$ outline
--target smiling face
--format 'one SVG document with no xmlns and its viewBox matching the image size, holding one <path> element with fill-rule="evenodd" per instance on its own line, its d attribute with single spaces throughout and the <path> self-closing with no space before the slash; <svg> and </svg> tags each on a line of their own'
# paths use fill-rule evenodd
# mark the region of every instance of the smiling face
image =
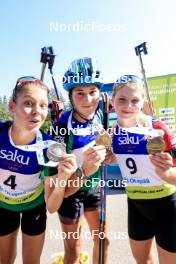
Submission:
<svg viewBox="0 0 176 264">
<path fill-rule="evenodd" d="M 15 101 L 11 101 L 10 105 L 10 109 L 13 114 L 14 118 L 14 122 L 15 126 L 20 128 L 20 130 L 31 132 L 37 131 L 43 124 L 47 116 L 48 108 L 48 93 L 46 89 L 37 84 L 28 84 L 18 95 L 16 100 Z"/>
<path fill-rule="evenodd" d="M 134 126 L 138 120 L 138 117 L 141 111 L 142 105 L 143 107 L 144 96 L 141 88 L 137 88 L 136 85 L 124 85 L 124 86 L 117 88 L 115 92 L 112 97 L 112 102 L 114 106 L 115 110 L 118 115 L 118 119 L 119 125 L 126 127 Z"/>
<path fill-rule="evenodd" d="M 95 112 L 98 106 L 100 94 L 100 92 L 96 85 L 91 85 L 89 86 L 83 86 L 75 87 L 72 92 L 71 96 L 74 107 L 78 112 L 88 118 L 90 118 Z"/>
</svg>

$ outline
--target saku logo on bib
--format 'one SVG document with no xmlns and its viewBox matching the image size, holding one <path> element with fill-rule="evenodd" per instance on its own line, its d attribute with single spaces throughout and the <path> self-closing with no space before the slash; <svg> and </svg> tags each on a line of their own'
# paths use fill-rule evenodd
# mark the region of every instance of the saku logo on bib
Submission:
<svg viewBox="0 0 176 264">
<path fill-rule="evenodd" d="M 17 163 L 25 165 L 29 165 L 29 163 L 30 157 L 25 157 L 22 155 L 18 154 L 18 150 L 13 151 L 15 152 L 5 150 L 1 149 L 3 150 L 0 150 L 0 157 L 1 159 L 5 159 L 11 161 L 17 162 Z"/>
</svg>

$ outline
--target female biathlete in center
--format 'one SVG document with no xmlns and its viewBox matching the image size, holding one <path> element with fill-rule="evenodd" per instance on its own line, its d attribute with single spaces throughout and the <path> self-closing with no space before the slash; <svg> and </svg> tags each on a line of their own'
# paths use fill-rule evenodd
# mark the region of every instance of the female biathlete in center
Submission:
<svg viewBox="0 0 176 264">
<path fill-rule="evenodd" d="M 67 146 L 67 152 L 76 154 L 77 162 L 79 168 L 77 171 L 77 179 L 81 178 L 84 184 L 75 194 L 65 198 L 58 212 L 60 220 L 62 225 L 62 229 L 67 235 L 64 241 L 65 253 L 64 260 L 64 264 L 78 263 L 79 256 L 81 251 L 81 233 L 83 220 L 83 216 L 85 217 L 88 223 L 94 244 L 93 251 L 93 263 L 98 264 L 99 248 L 99 227 L 100 223 L 99 218 L 100 194 L 99 182 L 100 178 L 100 166 L 106 155 L 106 150 L 104 146 L 95 146 L 95 138 L 98 134 L 98 130 L 102 128 L 102 114 L 98 109 L 100 94 L 101 81 L 100 80 L 99 72 L 95 71 L 91 58 L 83 58 L 73 61 L 70 67 L 64 76 L 63 83 L 63 87 L 68 93 L 72 108 L 73 109 L 64 113 L 57 123 L 57 134 L 56 139 L 65 142 Z M 106 236 L 105 243 L 105 263 L 107 263 L 107 251 L 109 242 Z M 70 195 L 73 189 L 69 188 L 66 196 Z M 66 132 L 64 137 L 64 128 Z M 73 237 L 68 235 L 72 233 Z M 74 235 L 76 234 L 80 234 L 76 237 Z"/>
<path fill-rule="evenodd" d="M 175 163 L 176 165 L 176 139 L 165 125 L 159 121 L 153 120 L 145 115 L 141 112 L 144 100 L 144 92 L 142 82 L 137 76 L 131 75 L 124 75 L 118 79 L 114 86 L 112 100 L 115 110 L 118 116 L 118 120 L 113 132 L 113 150 L 119 164 L 123 178 L 127 181 L 128 209 L 128 229 L 130 244 L 134 258 L 138 264 L 148 264 L 154 263 L 153 255 L 152 251 L 153 249 L 152 245 L 155 237 L 156 241 L 160 264 L 166 264 L 164 263 L 176 264 L 176 172 Z M 151 139 L 157 137 L 152 143 Z"/>
</svg>

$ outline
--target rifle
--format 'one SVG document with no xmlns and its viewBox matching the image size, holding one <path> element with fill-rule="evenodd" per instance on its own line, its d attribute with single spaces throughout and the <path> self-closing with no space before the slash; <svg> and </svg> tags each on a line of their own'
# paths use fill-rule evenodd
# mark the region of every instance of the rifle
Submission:
<svg viewBox="0 0 176 264">
<path fill-rule="evenodd" d="M 60 100 L 58 91 L 54 77 L 52 68 L 53 68 L 55 57 L 54 51 L 52 46 L 48 46 L 50 47 L 43 47 L 41 53 L 41 57 L 40 62 L 42 63 L 42 67 L 40 79 L 43 81 L 47 63 L 51 75 L 54 88 L 57 100 L 52 100 L 52 102 L 49 106 L 51 110 L 51 117 L 54 123 L 59 117 L 60 117 L 64 109 L 64 106 L 62 101 Z"/>
<path fill-rule="evenodd" d="M 145 87 L 148 103 L 148 106 L 152 116 L 156 115 L 155 114 L 152 103 L 149 92 L 149 89 L 146 76 L 144 67 L 142 59 L 141 53 L 145 53 L 143 54 L 146 55 L 148 54 L 146 43 L 148 42 L 143 42 L 143 43 L 135 47 L 135 52 L 137 57 L 138 55 L 139 59 L 141 68 L 141 72 L 143 76 L 143 79 Z"/>
</svg>

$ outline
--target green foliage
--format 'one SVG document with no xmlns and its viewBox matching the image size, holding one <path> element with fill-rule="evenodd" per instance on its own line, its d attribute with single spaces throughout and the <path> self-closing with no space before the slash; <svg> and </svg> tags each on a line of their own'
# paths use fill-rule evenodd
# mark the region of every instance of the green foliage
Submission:
<svg viewBox="0 0 176 264">
<path fill-rule="evenodd" d="M 50 125 L 51 127 L 52 125 L 52 123 L 51 118 L 49 113 L 42 127 L 40 128 L 46 133 L 48 133 Z"/>
<path fill-rule="evenodd" d="M 8 109 L 8 101 L 6 96 L 4 96 L 2 100 L 2 97 L 0 97 L 0 119 L 1 121 L 5 121 L 12 120 L 12 116 Z"/>
<path fill-rule="evenodd" d="M 51 89 L 49 96 L 49 99 L 50 103 L 53 99 L 57 100 L 55 90 L 53 89 Z M 61 93 L 59 93 L 60 102 L 61 101 L 62 101 L 64 105 L 64 110 L 67 105 L 67 101 L 63 94 Z"/>
</svg>

